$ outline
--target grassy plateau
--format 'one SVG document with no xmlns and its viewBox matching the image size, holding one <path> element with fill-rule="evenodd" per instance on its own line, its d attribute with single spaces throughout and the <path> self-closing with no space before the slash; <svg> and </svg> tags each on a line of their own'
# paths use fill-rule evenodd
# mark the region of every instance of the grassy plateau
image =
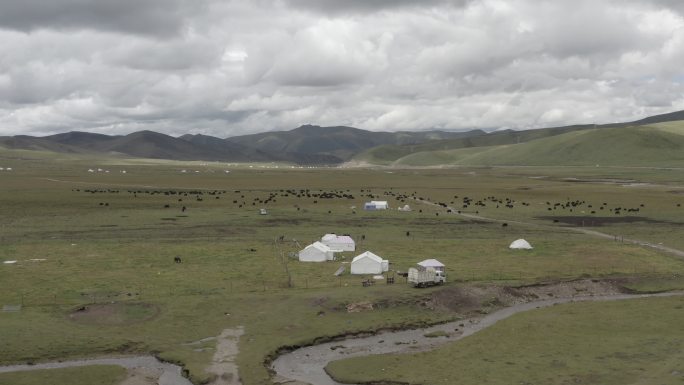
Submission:
<svg viewBox="0 0 684 385">
<path fill-rule="evenodd" d="M 283 165 L 248 165 L 101 158 L 0 150 L 0 166 L 12 171 L 0 171 L 0 263 L 0 279 L 0 305 L 23 305 L 19 312 L 0 312 L 0 364 L 11 364 L 110 355 L 151 353 L 185 366 L 193 383 L 210 381 L 209 367 L 215 342 L 202 342 L 203 350 L 187 343 L 219 335 L 223 329 L 244 326 L 237 362 L 243 384 L 270 384 L 271 376 L 264 363 L 279 347 L 312 343 L 318 338 L 388 327 L 403 327 L 455 319 L 459 312 L 446 309 L 427 309 L 420 304 L 439 289 L 414 290 L 399 276 L 396 284 L 361 287 L 364 277 L 348 275 L 350 261 L 356 253 L 344 253 L 335 263 L 300 263 L 291 255 L 328 232 L 353 235 L 358 253 L 369 250 L 389 260 L 393 271 L 404 271 L 425 258 L 436 258 L 446 264 L 450 285 L 479 284 L 518 284 L 584 277 L 625 279 L 634 290 L 657 291 L 684 288 L 684 259 L 621 239 L 633 238 L 684 250 L 681 234 L 684 194 L 682 170 L 608 167 L 480 167 L 420 170 L 295 168 Z M 612 371 L 623 370 L 618 378 L 644 382 L 638 368 L 668 384 L 667 370 L 681 371 L 681 341 L 671 336 L 681 336 L 681 299 L 651 299 L 626 303 L 572 305 L 523 314 L 471 338 L 443 348 L 449 351 L 434 377 L 427 377 L 433 356 L 372 358 L 386 369 L 411 362 L 424 383 L 501 383 L 514 372 L 522 381 L 560 383 L 577 375 L 586 363 L 587 382 L 600 383 Z M 370 364 L 343 361 L 330 367 L 341 378 L 418 381 L 411 373 L 400 371 L 391 379 L 374 372 Z M 119 369 L 95 367 L 65 370 L 65 376 L 88 382 L 95 371 L 102 384 L 118 383 Z M 0 384 L 39 384 L 42 372 L 0 374 Z M 392 211 L 363 212 L 364 200 L 389 200 Z M 376 304 L 373 311 L 347 313 L 345 305 L 365 301 Z M 535 248 L 528 251 L 511 251 L 507 245 L 519 238 L 526 238 Z M 588 357 L 582 341 L 595 342 L 606 341 Z M 577 228 L 601 231 L 614 237 L 603 238 L 577 232 Z M 610 364 L 605 370 L 587 360 L 599 357 Z M 342 265 L 348 271 L 339 278 L 332 275 Z M 413 211 L 400 213 L 395 208 L 408 204 Z M 269 215 L 259 215 L 259 208 L 266 208 Z M 523 352 L 514 350 L 527 342 Z"/>
</svg>

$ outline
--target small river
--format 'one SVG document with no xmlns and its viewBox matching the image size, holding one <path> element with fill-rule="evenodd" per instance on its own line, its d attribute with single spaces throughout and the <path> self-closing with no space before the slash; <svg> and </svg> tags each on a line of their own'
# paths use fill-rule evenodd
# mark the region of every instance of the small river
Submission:
<svg viewBox="0 0 684 385">
<path fill-rule="evenodd" d="M 316 385 L 342 385 L 328 376 L 324 369 L 329 362 L 347 358 L 390 353 L 411 353 L 431 350 L 441 345 L 459 340 L 493 325 L 497 322 L 518 313 L 564 303 L 588 301 L 610 301 L 652 297 L 665 297 L 679 295 L 684 295 L 684 291 L 654 294 L 632 295 L 627 294 L 550 299 L 519 304 L 501 309 L 481 318 L 473 318 L 443 324 L 421 329 L 382 332 L 371 337 L 354 338 L 305 347 L 293 351 L 280 356 L 273 362 L 271 367 L 280 377 Z M 426 334 L 440 331 L 448 333 L 450 337 L 425 337 Z"/>
<path fill-rule="evenodd" d="M 133 356 L 116 358 L 114 357 L 67 361 L 42 363 L 31 365 L 22 365 L 0 366 L 0 373 L 46 369 L 52 369 L 76 367 L 95 365 L 111 365 L 120 366 L 129 369 L 141 368 L 157 370 L 161 372 L 158 382 L 159 385 L 193 385 L 188 379 L 182 376 L 182 371 L 181 367 L 169 363 L 165 363 L 152 356 Z"/>
</svg>

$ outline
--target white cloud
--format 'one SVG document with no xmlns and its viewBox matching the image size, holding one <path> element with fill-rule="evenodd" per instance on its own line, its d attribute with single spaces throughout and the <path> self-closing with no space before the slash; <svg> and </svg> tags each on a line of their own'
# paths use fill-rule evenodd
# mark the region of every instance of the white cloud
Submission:
<svg viewBox="0 0 684 385">
<path fill-rule="evenodd" d="M 0 1 L 0 134 L 40 134 L 72 130 L 124 133 L 147 128 L 178 135 L 189 132 L 222 136 L 296 127 L 301 124 L 347 125 L 376 130 L 443 128 L 529 128 L 551 125 L 623 121 L 684 108 L 684 5 L 668 0 L 541 2 L 532 0 L 414 1 L 365 0 L 361 1 L 257 0 L 206 1 L 201 8 L 185 0 L 138 2 L 128 0 L 105 6 L 94 0 L 57 0 L 43 8 Z"/>
</svg>

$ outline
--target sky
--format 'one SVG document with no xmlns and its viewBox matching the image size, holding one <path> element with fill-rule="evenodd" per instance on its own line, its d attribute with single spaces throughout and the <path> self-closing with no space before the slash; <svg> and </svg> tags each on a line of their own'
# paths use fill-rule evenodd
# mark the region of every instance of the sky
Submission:
<svg viewBox="0 0 684 385">
<path fill-rule="evenodd" d="M 675 0 L 190 0 L 0 0 L 0 135 L 45 135 L 73 130 L 114 134 L 151 130 L 172 135 L 199 133 L 221 137 L 294 128 L 303 124 L 352 126 L 373 131 L 444 129 L 525 129 L 576 124 L 621 122 L 684 109 L 684 2 Z"/>
</svg>

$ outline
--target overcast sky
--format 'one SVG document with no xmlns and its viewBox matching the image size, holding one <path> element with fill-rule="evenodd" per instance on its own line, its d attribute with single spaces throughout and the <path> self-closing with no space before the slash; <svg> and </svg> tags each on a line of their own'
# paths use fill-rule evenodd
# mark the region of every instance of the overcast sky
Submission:
<svg viewBox="0 0 684 385">
<path fill-rule="evenodd" d="M 502 128 L 523 129 L 581 123 L 627 121 L 655 114 L 684 109 L 684 2 L 676 0 L 247 0 L 226 1 L 212 0 L 0 0 L 0 135 L 28 134 L 39 135 L 75 130 L 120 134 L 146 129 L 172 134 L 203 133 L 220 137 L 294 127 L 308 123 L 322 125 L 348 125 L 371 130 Z"/>
</svg>

